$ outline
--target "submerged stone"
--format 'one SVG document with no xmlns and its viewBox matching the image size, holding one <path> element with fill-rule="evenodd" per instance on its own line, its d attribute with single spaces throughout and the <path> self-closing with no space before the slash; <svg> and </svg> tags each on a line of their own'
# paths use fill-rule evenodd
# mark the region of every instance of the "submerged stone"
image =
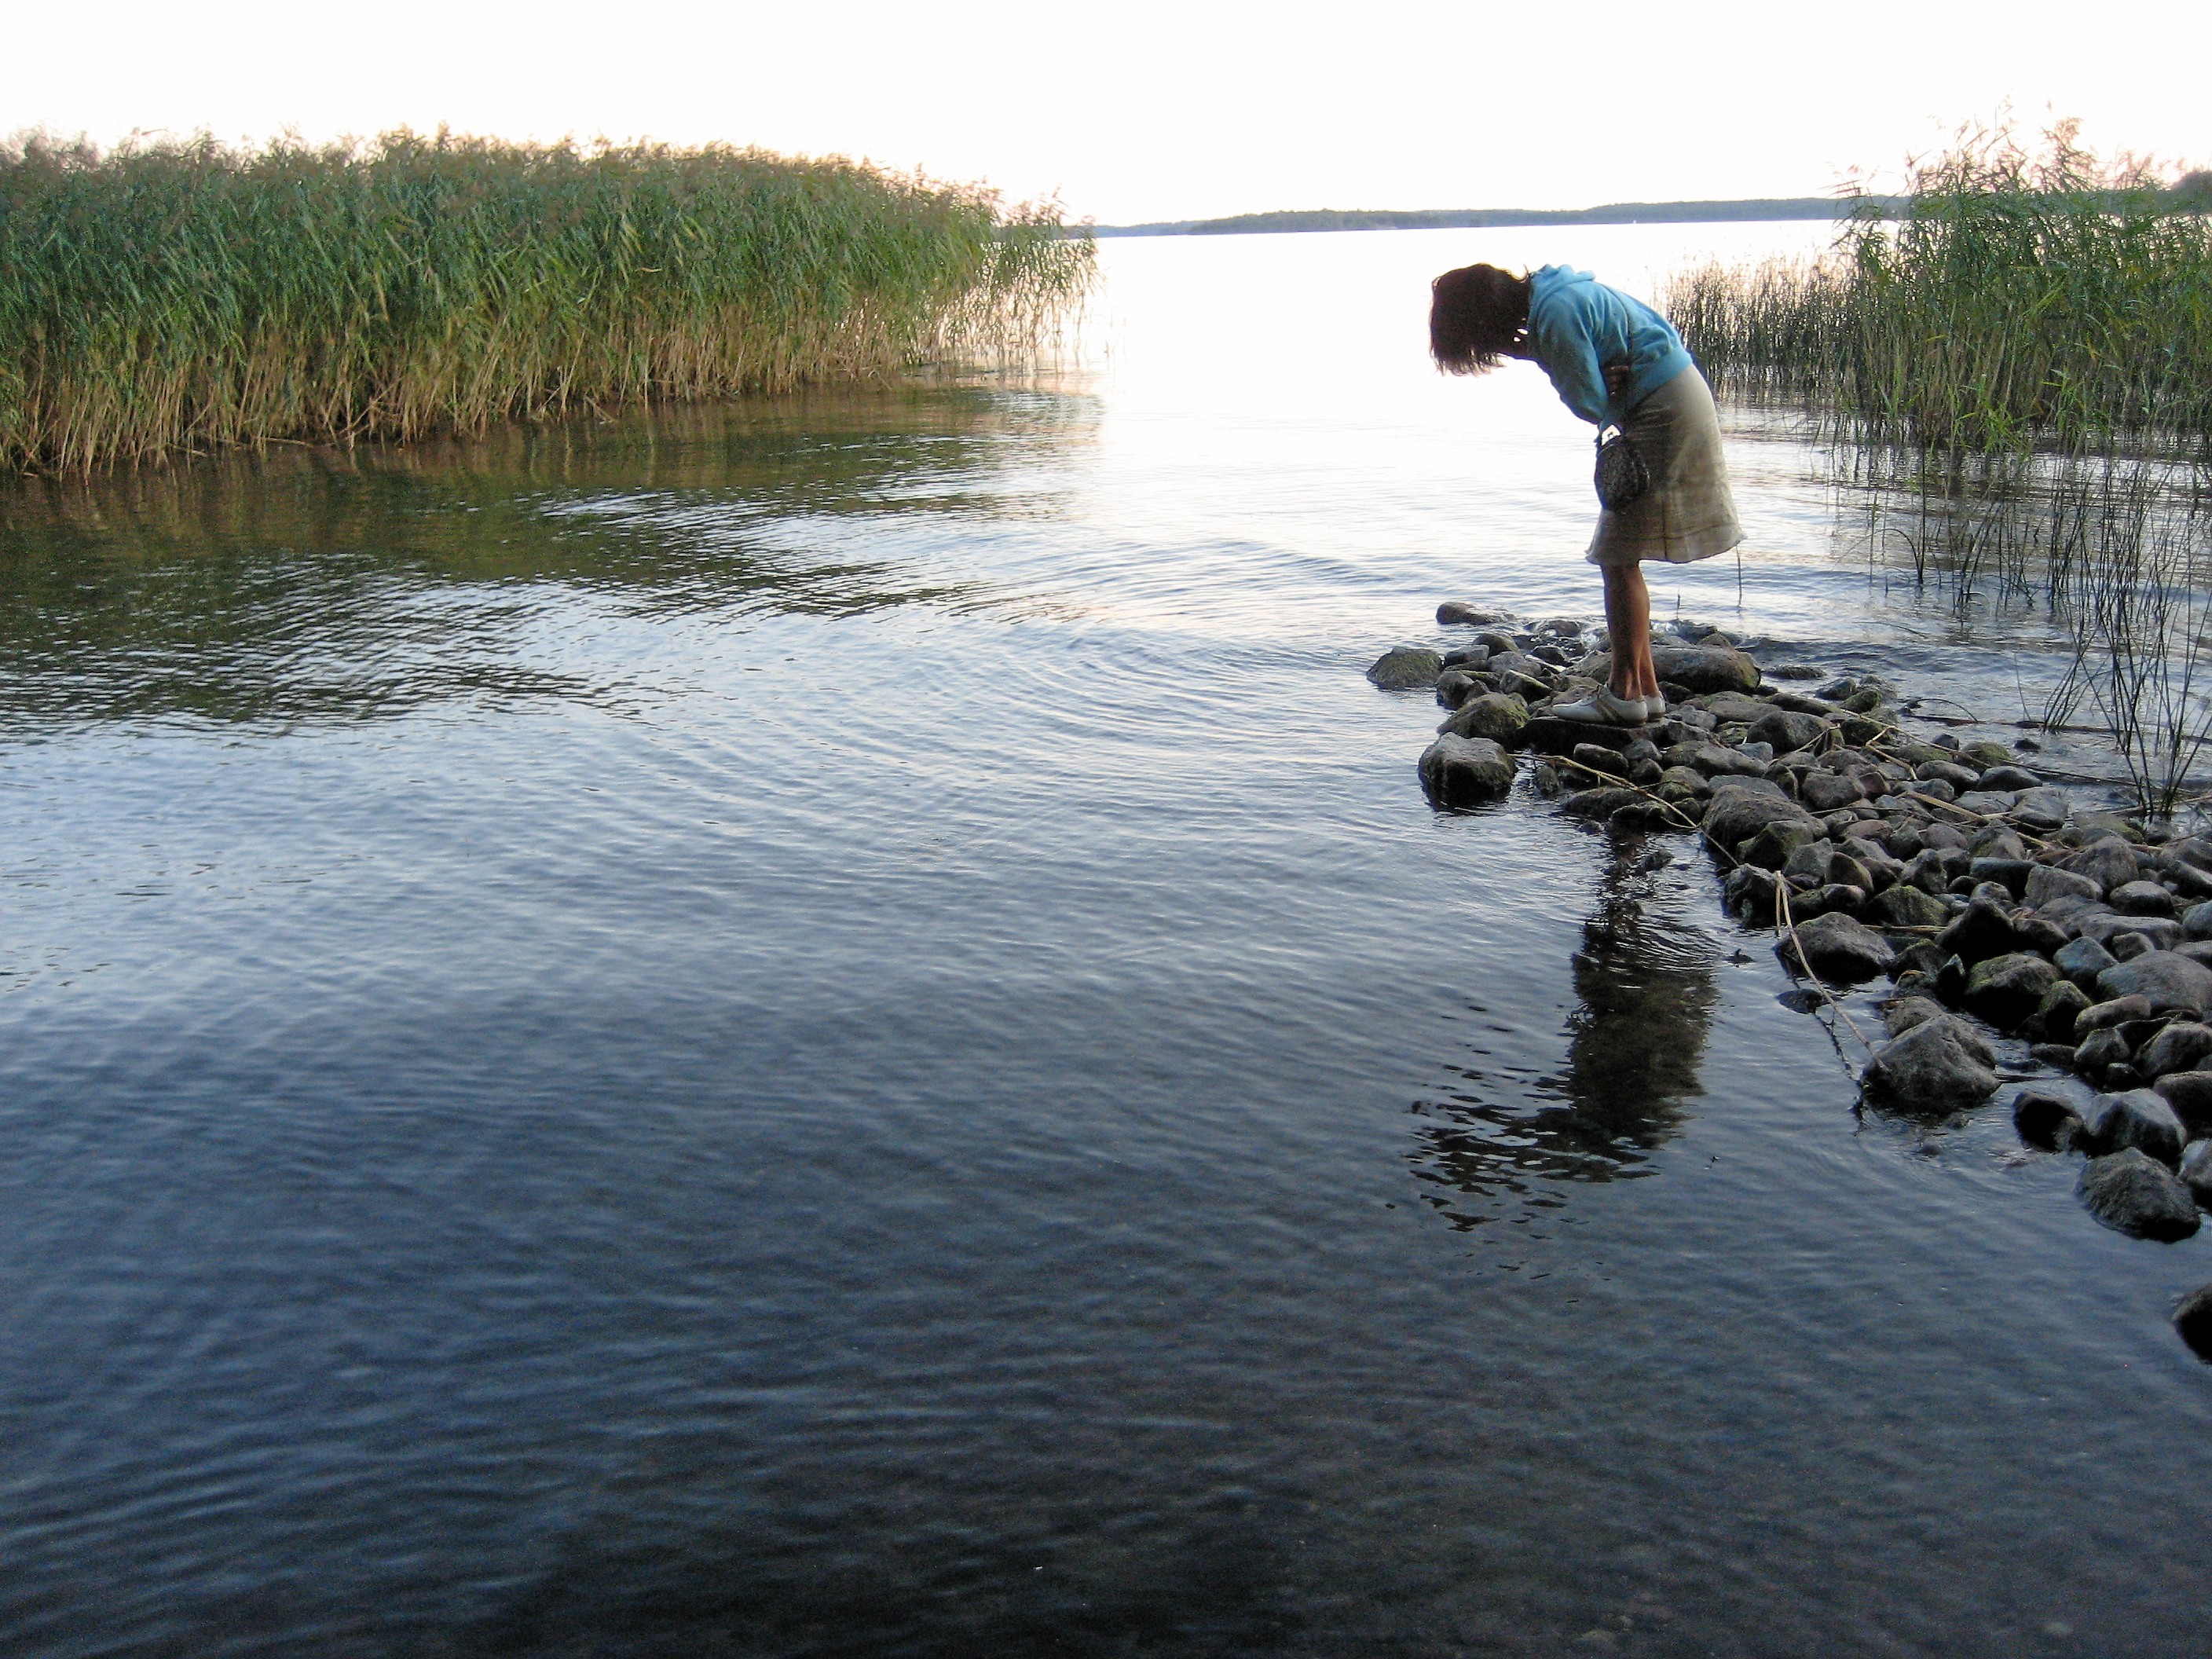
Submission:
<svg viewBox="0 0 2212 1659">
<path fill-rule="evenodd" d="M 1949 1112 L 1978 1104 L 1995 1092 L 1999 1084 L 1985 1043 L 1959 1019 L 1948 1014 L 1923 1022 L 1876 1050 L 1866 1067 L 1865 1085 L 1869 1097 L 1878 1103 L 1917 1113 Z"/>
<path fill-rule="evenodd" d="M 1800 926 L 1777 944 L 1777 952 L 1785 964 L 1833 983 L 1854 983 L 1875 977 L 1887 971 L 1895 958 L 1893 950 L 1881 936 L 1844 914 L 1837 913 L 1818 916 Z"/>
<path fill-rule="evenodd" d="M 1496 799 L 1509 792 L 1516 769 L 1513 759 L 1494 741 L 1447 734 L 1436 739 L 1420 756 L 1419 774 L 1432 799 L 1447 806 L 1462 806 Z"/>
<path fill-rule="evenodd" d="M 2171 1243 L 2194 1235 L 2200 1224 L 2197 1205 L 2189 1191 L 2173 1174 L 2137 1150 L 2131 1148 L 2091 1159 L 2081 1170 L 2076 1191 L 2091 1213 L 2100 1224 L 2132 1237 Z"/>
<path fill-rule="evenodd" d="M 1395 647 L 1385 653 L 1367 670 L 1367 678 L 1378 688 L 1389 690 L 1434 689 L 1444 667 L 1440 654 L 1433 650 L 1418 647 Z"/>
</svg>

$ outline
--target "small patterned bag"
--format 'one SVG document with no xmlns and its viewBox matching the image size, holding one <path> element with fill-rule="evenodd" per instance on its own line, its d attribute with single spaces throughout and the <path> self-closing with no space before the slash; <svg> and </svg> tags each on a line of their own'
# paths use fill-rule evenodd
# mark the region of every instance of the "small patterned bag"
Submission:
<svg viewBox="0 0 2212 1659">
<path fill-rule="evenodd" d="M 1616 512 L 1646 495 L 1651 483 L 1649 467 L 1632 441 L 1618 427 L 1602 429 L 1597 441 L 1595 488 L 1602 508 Z"/>
</svg>

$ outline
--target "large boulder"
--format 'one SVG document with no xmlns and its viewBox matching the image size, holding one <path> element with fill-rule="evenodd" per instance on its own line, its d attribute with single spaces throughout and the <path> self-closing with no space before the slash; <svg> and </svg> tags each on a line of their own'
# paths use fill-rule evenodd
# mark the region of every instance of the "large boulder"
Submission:
<svg viewBox="0 0 2212 1659">
<path fill-rule="evenodd" d="M 1774 708 L 1751 723 L 1748 734 L 1750 741 L 1769 744 L 1778 756 L 1791 753 L 1814 744 L 1833 729 L 1828 721 L 1814 714 Z"/>
<path fill-rule="evenodd" d="M 2170 1243 L 2195 1234 L 2199 1225 L 2198 1208 L 2188 1188 L 2170 1171 L 2139 1151 L 2130 1148 L 2089 1160 L 2081 1171 L 2076 1191 L 2093 1216 L 2103 1224 L 2130 1236 Z"/>
<path fill-rule="evenodd" d="M 2153 1084 L 2153 1091 L 2169 1103 L 2184 1123 L 2194 1128 L 2212 1128 L 2212 1071 L 2189 1071 L 2164 1074 Z"/>
<path fill-rule="evenodd" d="M 2135 1089 L 2118 1093 L 2094 1095 L 2081 1114 L 2084 1126 L 2083 1143 L 2091 1152 L 2108 1153 L 2132 1147 L 2170 1167 L 2178 1162 L 2188 1136 L 2179 1118 L 2166 1101 L 2150 1089 Z"/>
<path fill-rule="evenodd" d="M 1996 1091 L 1999 1082 L 1986 1043 L 1961 1021 L 1948 1014 L 1923 1021 L 1875 1051 L 1864 1073 L 1867 1095 L 1877 1103 L 1917 1113 L 1951 1112 L 1979 1103 Z"/>
<path fill-rule="evenodd" d="M 2147 998 L 2155 1011 L 2181 1012 L 2198 1015 L 2212 1011 L 2212 969 L 2167 950 L 2152 950 L 2104 970 L 2097 976 L 2097 993 L 2106 1000 L 2139 994 Z"/>
<path fill-rule="evenodd" d="M 2097 881 L 2088 877 L 2051 866 L 2037 864 L 2029 870 L 2024 889 L 2026 902 L 2039 908 L 2061 897 L 2072 896 L 2094 901 L 2102 898 L 2103 890 Z"/>
<path fill-rule="evenodd" d="M 2076 939 L 2061 948 L 2055 955 L 2054 963 L 2063 975 L 2086 991 L 2094 991 L 2101 973 L 2117 963 L 2117 958 L 2095 939 Z"/>
<path fill-rule="evenodd" d="M 1799 798 L 1808 809 L 1825 814 L 1855 805 L 1865 798 L 1863 787 L 1856 777 L 1835 772 L 1817 770 L 1807 774 L 1799 784 Z"/>
<path fill-rule="evenodd" d="M 1389 690 L 1435 689 L 1444 666 L 1439 653 L 1427 648 L 1400 647 L 1388 651 L 1367 670 L 1367 678 L 1378 688 Z"/>
<path fill-rule="evenodd" d="M 1965 910 L 1936 939 L 1936 948 L 1946 956 L 1955 954 L 1968 964 L 2015 952 L 2019 944 L 2009 914 L 1991 896 L 1979 896 L 1972 898 Z"/>
<path fill-rule="evenodd" d="M 1717 784 L 1702 823 L 1706 834 L 1714 843 L 1729 852 L 1771 823 L 1798 825 L 1808 832 L 1807 839 L 1819 839 L 1825 827 L 1802 807 L 1778 793 Z"/>
<path fill-rule="evenodd" d="M 1438 738 L 1421 754 L 1419 763 L 1422 781 L 1432 799 L 1443 805 L 1462 806 L 1496 799 L 1509 792 L 1516 773 L 1515 761 L 1494 740 L 1446 735 Z"/>
<path fill-rule="evenodd" d="M 1654 642 L 1652 658 L 1658 678 L 1662 682 L 1680 685 L 1695 693 L 1713 693 L 1731 690 L 1747 692 L 1755 690 L 1761 681 L 1758 664 L 1746 653 L 1724 647 L 1700 645 L 1664 645 Z"/>
<path fill-rule="evenodd" d="M 1503 744 L 1516 744 L 1529 720 L 1528 706 L 1522 697 L 1510 694 L 1491 693 L 1468 698 L 1437 728 L 1439 733 L 1472 738 L 1486 738 Z"/>
<path fill-rule="evenodd" d="M 2139 870 L 2136 856 L 2127 842 L 2117 836 L 2107 836 L 2064 859 L 2060 868 L 2091 878 L 2106 892 L 2135 879 Z"/>
<path fill-rule="evenodd" d="M 1968 1011 L 2002 1030 L 2011 1030 L 2034 1012 L 2058 977 L 2057 969 L 2042 957 L 2028 952 L 2016 952 L 1983 960 L 1971 969 L 1964 999 Z"/>
<path fill-rule="evenodd" d="M 1871 979 L 1887 972 L 1894 962 L 1894 951 L 1881 936 L 1840 912 L 1817 916 L 1798 926 L 1775 947 L 1784 964 L 1833 983 L 1850 984 Z"/>
<path fill-rule="evenodd" d="M 2170 1073 L 2196 1070 L 2212 1056 L 2212 1027 L 2195 1021 L 2180 1021 L 2169 1024 L 2148 1043 L 2135 1060 L 2138 1068 L 2148 1079 L 2156 1079 Z"/>
<path fill-rule="evenodd" d="M 2064 791 L 2055 787 L 2045 786 L 2021 790 L 2008 816 L 2016 822 L 2031 830 L 2047 832 L 2062 827 L 2067 822 L 2073 804 Z"/>
</svg>

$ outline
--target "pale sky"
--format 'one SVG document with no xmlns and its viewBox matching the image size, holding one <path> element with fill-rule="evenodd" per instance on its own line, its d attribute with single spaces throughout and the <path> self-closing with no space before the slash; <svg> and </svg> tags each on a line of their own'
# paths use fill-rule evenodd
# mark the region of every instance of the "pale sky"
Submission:
<svg viewBox="0 0 2212 1659">
<path fill-rule="evenodd" d="M 1582 206 L 1611 200 L 1821 194 L 1853 167 L 1887 169 L 2008 100 L 2024 125 L 2074 113 L 2093 144 L 2212 165 L 2212 3 L 2119 1 L 2098 7 L 1883 0 L 1814 9 L 1782 0 L 1681 5 L 1417 3 L 1392 0 L 1335 5 L 939 3 L 577 5 L 390 0 L 371 7 L 112 0 L 82 9 L 13 0 L 0 23 L 0 132 L 38 127 L 109 143 L 135 128 L 255 139 L 292 127 L 312 139 L 439 125 L 517 137 L 719 139 L 793 153 L 846 155 L 998 187 L 1016 199 L 1057 194 L 1070 216 L 1118 222 L 1300 207 Z"/>
</svg>

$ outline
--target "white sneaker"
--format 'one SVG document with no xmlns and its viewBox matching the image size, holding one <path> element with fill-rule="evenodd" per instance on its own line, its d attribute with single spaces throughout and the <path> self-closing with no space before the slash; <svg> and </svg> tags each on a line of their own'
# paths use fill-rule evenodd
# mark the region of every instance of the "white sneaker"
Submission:
<svg viewBox="0 0 2212 1659">
<path fill-rule="evenodd" d="M 1640 727 L 1649 722 L 1647 700 L 1623 698 L 1601 687 L 1586 699 L 1566 704 L 1554 704 L 1550 712 L 1556 717 L 1579 723 Z"/>
<path fill-rule="evenodd" d="M 1667 718 L 1667 701 L 1662 692 L 1646 697 L 1644 701 L 1644 710 L 1648 720 L 1654 721 L 1662 720 Z"/>
</svg>

